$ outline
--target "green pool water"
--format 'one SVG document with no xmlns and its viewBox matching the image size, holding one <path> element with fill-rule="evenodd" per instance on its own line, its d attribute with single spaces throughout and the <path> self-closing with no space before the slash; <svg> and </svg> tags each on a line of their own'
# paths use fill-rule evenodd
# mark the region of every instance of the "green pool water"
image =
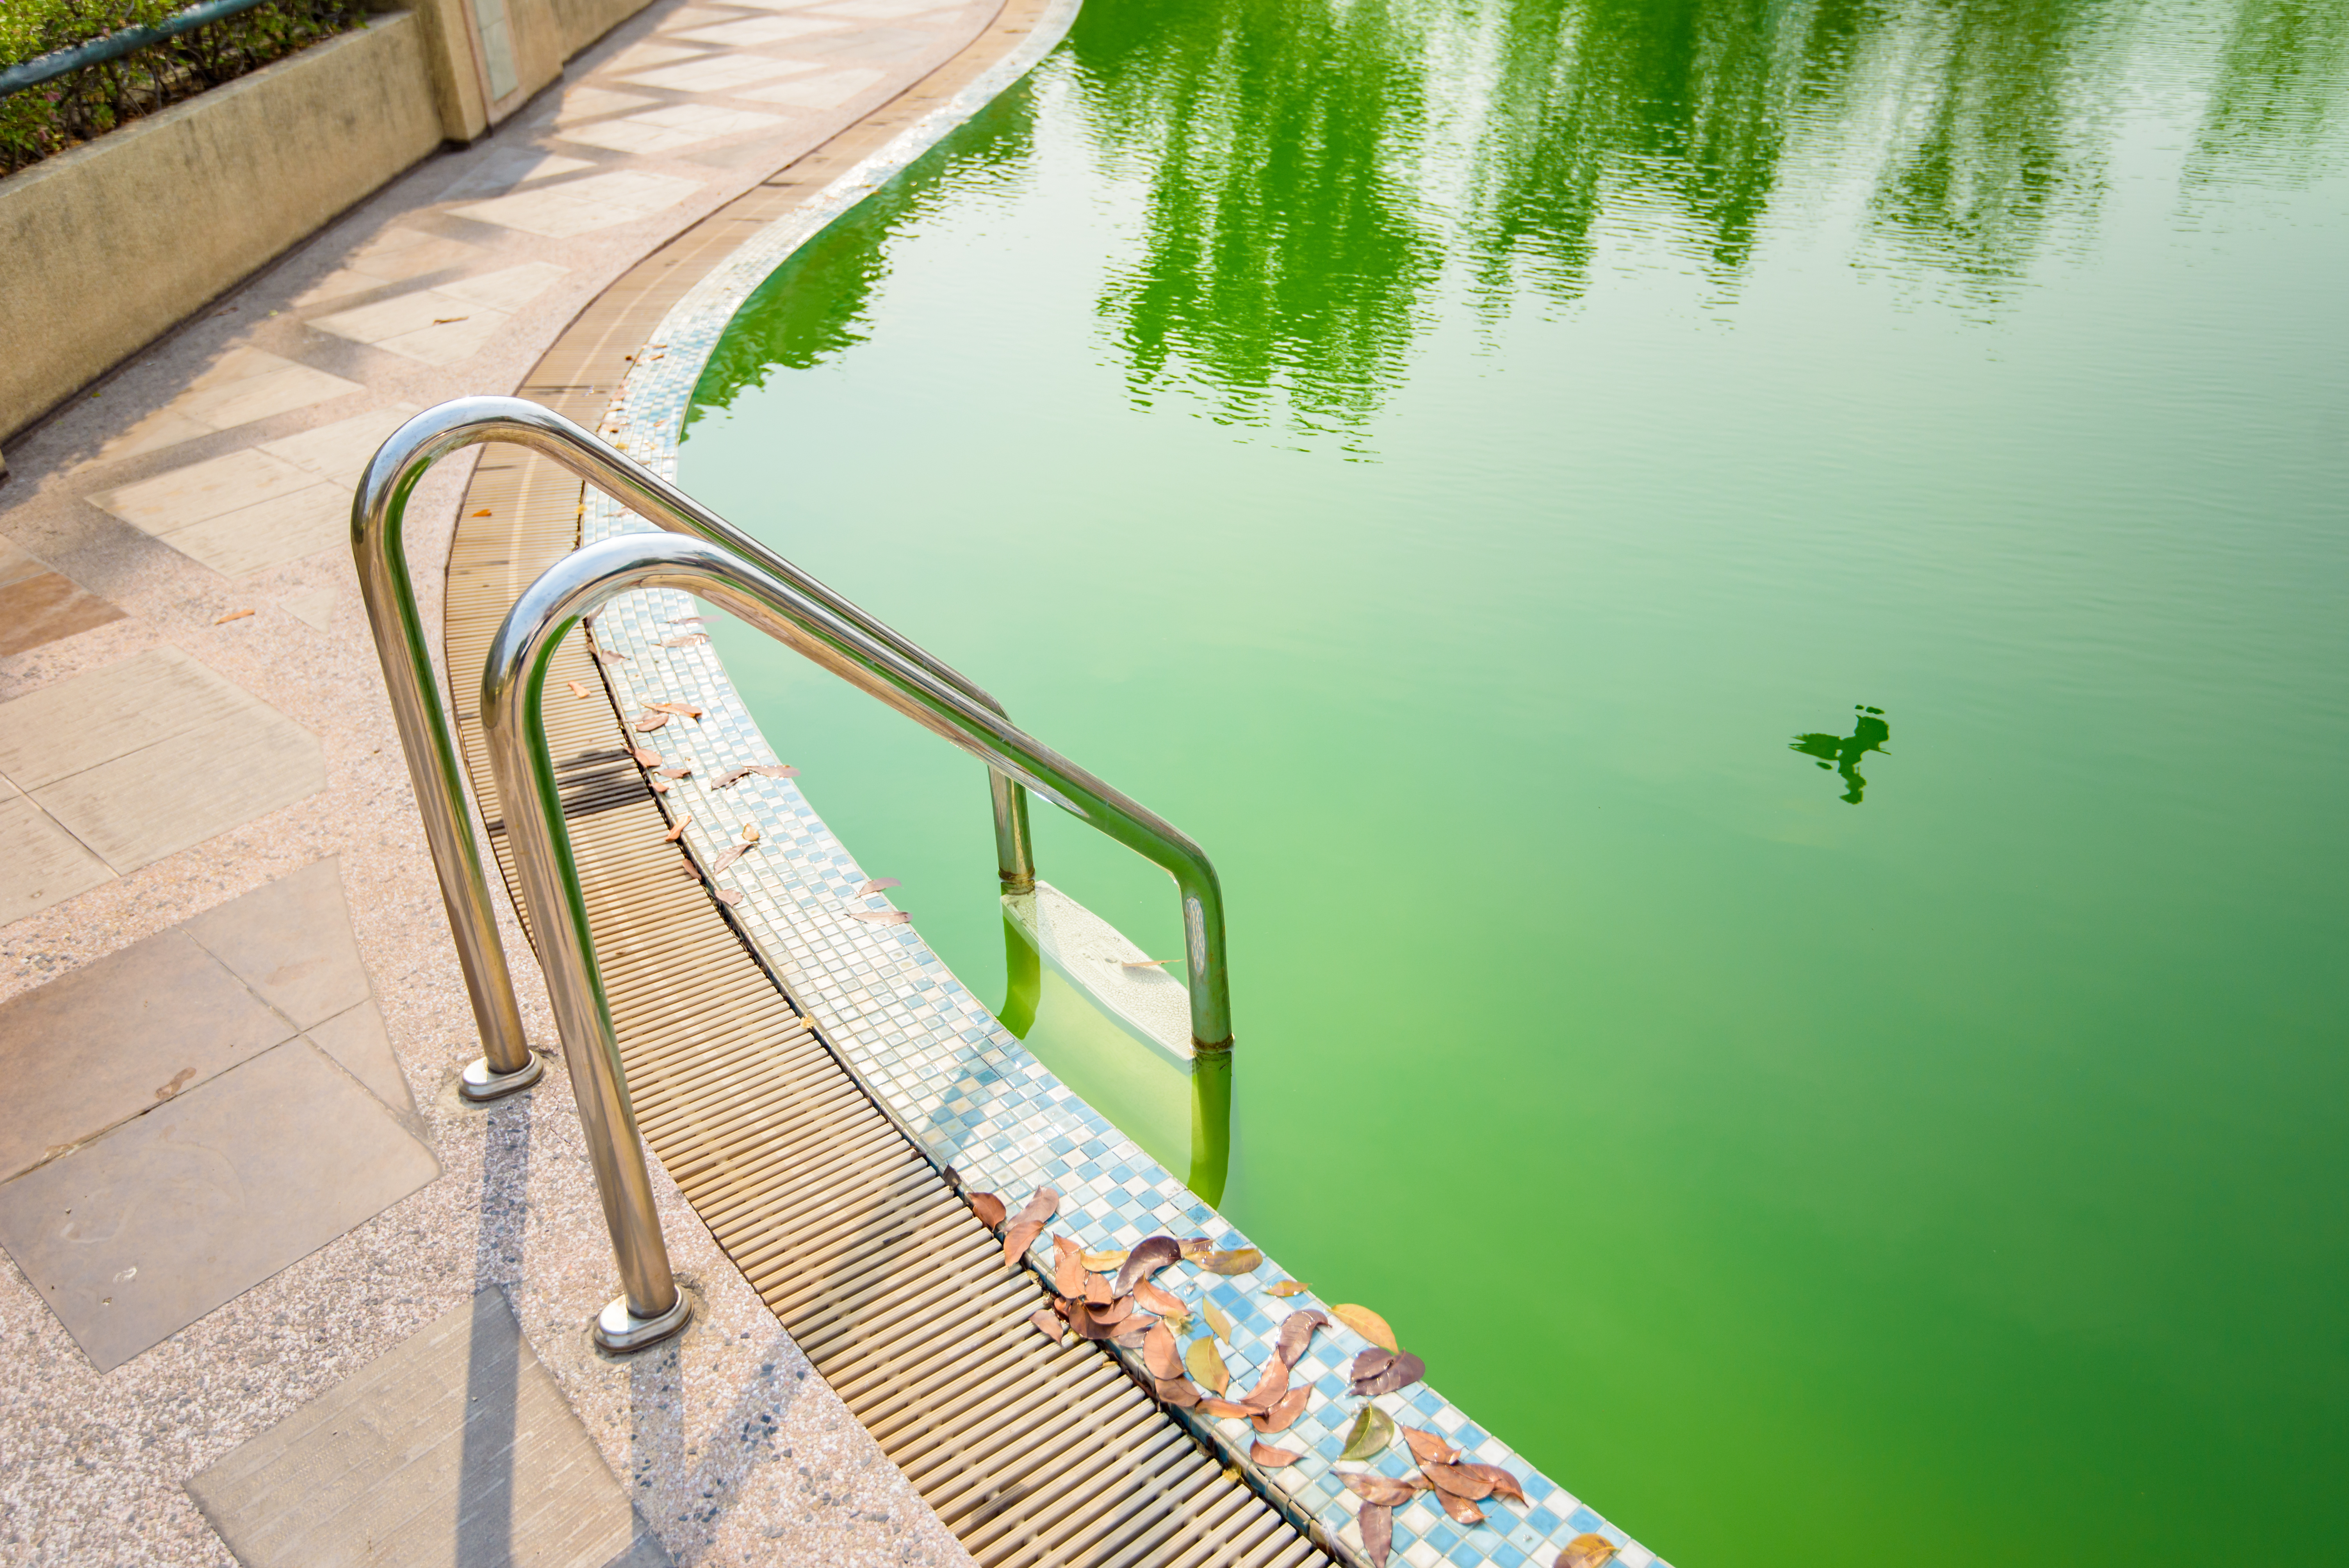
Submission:
<svg viewBox="0 0 2349 1568">
<path fill-rule="evenodd" d="M 2333 1561 L 2349 1447 L 2349 999 L 2344 983 L 2344 765 L 2349 752 L 2349 5 L 2323 4 L 1094 0 L 1040 70 L 781 269 L 740 315 L 703 379 L 681 482 L 992 689 L 1030 730 L 1174 820 L 1216 857 L 1230 903 L 1237 1054 L 1232 1218 L 1322 1294 L 1385 1312 L 1446 1395 L 1681 1565 Z M 1006 969 L 981 769 L 741 627 L 714 625 L 721 655 L 815 804 L 975 990 L 999 999 Z M 1173 889 L 1160 872 L 1040 804 L 1041 871 L 1157 954 L 1179 951 Z"/>
</svg>

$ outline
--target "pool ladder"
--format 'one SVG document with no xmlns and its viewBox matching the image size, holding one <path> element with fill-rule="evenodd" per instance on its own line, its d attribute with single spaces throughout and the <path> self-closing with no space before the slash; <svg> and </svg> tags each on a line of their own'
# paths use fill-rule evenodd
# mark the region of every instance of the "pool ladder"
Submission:
<svg viewBox="0 0 2349 1568">
<path fill-rule="evenodd" d="M 614 1354 L 641 1349 L 679 1332 L 690 1309 L 672 1277 L 545 731 L 543 689 L 551 660 L 571 630 L 617 594 L 637 588 L 679 588 L 730 612 L 988 764 L 1002 890 L 1015 896 L 1036 887 L 1026 796 L 1033 791 L 1158 864 L 1175 879 L 1181 901 L 1197 1102 L 1208 1117 L 1228 1119 L 1230 1028 L 1224 912 L 1217 876 L 1203 851 L 1172 824 L 1013 726 L 996 701 L 974 683 L 571 420 L 522 398 L 480 396 L 446 402 L 410 419 L 387 439 L 366 468 L 353 502 L 352 541 L 364 600 L 484 1050 L 460 1080 L 463 1096 L 482 1102 L 531 1088 L 543 1072 L 528 1045 L 467 808 L 457 742 L 441 702 L 406 561 L 403 529 L 407 501 L 433 463 L 467 446 L 494 441 L 525 448 L 549 459 L 665 532 L 621 534 L 556 559 L 513 603 L 493 637 L 479 689 L 492 768 L 624 1288 L 595 1319 L 595 1339 Z M 1202 1141 L 1216 1168 L 1193 1171 L 1192 1184 L 1219 1196 L 1227 1136 Z"/>
</svg>

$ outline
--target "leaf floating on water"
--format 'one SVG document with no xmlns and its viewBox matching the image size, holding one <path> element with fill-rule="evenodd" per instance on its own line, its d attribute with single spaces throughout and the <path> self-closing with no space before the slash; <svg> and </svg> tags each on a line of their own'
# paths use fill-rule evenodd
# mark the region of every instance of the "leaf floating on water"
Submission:
<svg viewBox="0 0 2349 1568">
<path fill-rule="evenodd" d="M 1024 1223 L 1034 1222 L 1040 1230 L 1057 1214 L 1061 1199 L 1057 1191 L 1048 1186 L 1037 1190 L 1015 1217 L 1015 1222 Z"/>
<path fill-rule="evenodd" d="M 974 1212 L 991 1232 L 1003 1224 L 1007 1211 L 1001 1200 L 994 1193 L 979 1191 L 969 1194 L 968 1202 Z"/>
<path fill-rule="evenodd" d="M 1211 1272 L 1226 1276 L 1234 1276 L 1249 1273 L 1263 1263 L 1263 1254 L 1253 1246 L 1231 1251 L 1217 1251 L 1197 1260 L 1198 1265 Z"/>
<path fill-rule="evenodd" d="M 1491 1495 L 1523 1505 L 1529 1502 L 1517 1480 L 1500 1466 L 1473 1462 L 1462 1463 L 1460 1468 L 1478 1474 L 1491 1483 Z"/>
<path fill-rule="evenodd" d="M 1318 1310 L 1306 1309 L 1290 1314 L 1284 1321 L 1278 1332 L 1276 1353 L 1284 1364 L 1293 1367 L 1305 1352 L 1315 1331 L 1329 1325 L 1329 1318 Z"/>
<path fill-rule="evenodd" d="M 854 896 L 861 897 L 902 885 L 900 879 L 893 878 L 870 879 L 858 888 Z"/>
<path fill-rule="evenodd" d="M 675 701 L 643 704 L 647 710 L 698 719 L 702 716 L 703 709 L 688 702 Z"/>
<path fill-rule="evenodd" d="M 1345 1444 L 1339 1457 L 1343 1461 L 1369 1460 L 1384 1451 L 1393 1441 L 1396 1432 L 1395 1422 L 1376 1406 L 1364 1405 L 1349 1429 Z"/>
<path fill-rule="evenodd" d="M 1198 1391 L 1185 1379 L 1180 1377 L 1171 1378 L 1161 1377 L 1155 1380 L 1155 1391 L 1159 1399 L 1166 1404 L 1182 1408 L 1195 1408 L 1200 1401 Z"/>
<path fill-rule="evenodd" d="M 1124 1248 L 1085 1252 L 1082 1255 L 1083 1266 L 1089 1271 L 1104 1274 L 1120 1268 L 1129 1254 Z M 1123 1295 L 1127 1293 L 1120 1291 L 1113 1294 Z"/>
<path fill-rule="evenodd" d="M 1202 1315 L 1215 1337 L 1227 1344 L 1232 1343 L 1232 1326 L 1230 1320 L 1212 1301 L 1203 1296 L 1201 1304 Z"/>
<path fill-rule="evenodd" d="M 1386 1370 L 1395 1358 L 1392 1353 L 1375 1346 L 1359 1353 L 1354 1359 L 1348 1375 L 1350 1381 L 1358 1383 Z"/>
<path fill-rule="evenodd" d="M 670 716 L 664 713 L 647 713 L 634 721 L 632 727 L 636 731 L 649 733 L 664 727 L 669 721 Z"/>
<path fill-rule="evenodd" d="M 565 684 L 574 697 L 583 699 L 595 696 L 594 690 L 584 682 L 569 679 Z"/>
<path fill-rule="evenodd" d="M 1213 1338 L 1204 1336 L 1192 1340 L 1184 1352 L 1184 1361 L 1195 1383 L 1219 1395 L 1228 1387 L 1228 1374 Z"/>
<path fill-rule="evenodd" d="M 1145 1367 L 1154 1377 L 1162 1380 L 1180 1378 L 1185 1377 L 1186 1369 L 1173 1333 L 1162 1323 L 1148 1331 L 1142 1347 Z"/>
<path fill-rule="evenodd" d="M 1252 1423 L 1258 1433 L 1271 1434 L 1285 1429 L 1303 1413 L 1309 1400 L 1310 1389 L 1306 1387 L 1291 1387 L 1288 1394 L 1268 1412 L 1257 1414 L 1252 1419 Z"/>
<path fill-rule="evenodd" d="M 1358 1305 L 1338 1305 L 1331 1309 L 1338 1319 L 1362 1337 L 1392 1353 L 1399 1352 L 1399 1343 L 1392 1330 L 1380 1315 Z"/>
<path fill-rule="evenodd" d="M 1040 1333 L 1056 1344 L 1063 1343 L 1067 1336 L 1067 1326 L 1050 1309 L 1040 1308 L 1030 1315 L 1028 1321 Z"/>
<path fill-rule="evenodd" d="M 1594 1533 L 1584 1533 L 1574 1538 L 1556 1560 L 1555 1568 L 1601 1568 L 1616 1555 L 1619 1549 L 1603 1536 Z"/>
<path fill-rule="evenodd" d="M 1257 1414 L 1267 1413 L 1275 1408 L 1289 1391 L 1288 1367 L 1276 1357 L 1268 1361 L 1256 1386 L 1237 1401 Z"/>
<path fill-rule="evenodd" d="M 1204 1413 L 1218 1418 L 1234 1419 L 1250 1419 L 1255 1413 L 1247 1407 L 1224 1398 L 1202 1398 L 1198 1407 Z"/>
<path fill-rule="evenodd" d="M 1456 1463 L 1422 1463 L 1421 1471 L 1439 1491 L 1464 1499 L 1480 1499 L 1491 1494 L 1493 1488 L 1490 1479 Z"/>
<path fill-rule="evenodd" d="M 1279 1298 L 1288 1298 L 1304 1294 L 1310 1288 L 1306 1283 L 1291 1279 L 1278 1282 L 1267 1287 L 1268 1294 Z"/>
<path fill-rule="evenodd" d="M 1418 1429 L 1403 1427 L 1402 1433 L 1415 1460 L 1423 1467 L 1456 1463 L 1460 1453 L 1436 1433 Z"/>
<path fill-rule="evenodd" d="M 1405 1352 L 1394 1357 L 1390 1365 L 1372 1377 L 1356 1379 L 1350 1391 L 1360 1397 L 1374 1397 L 1395 1392 L 1423 1378 L 1425 1368 L 1423 1361 L 1415 1354 Z"/>
<path fill-rule="evenodd" d="M 1454 1521 L 1464 1525 L 1476 1525 L 1485 1522 L 1485 1516 L 1473 1501 L 1439 1489 L 1434 1495 L 1445 1512 Z"/>
<path fill-rule="evenodd" d="M 1390 1505 L 1366 1502 L 1360 1511 L 1360 1523 L 1365 1553 L 1372 1568 L 1383 1568 L 1390 1556 L 1392 1542 L 1392 1510 Z"/>
<path fill-rule="evenodd" d="M 1108 1281 L 1104 1276 L 1088 1272 L 1082 1275 L 1081 1292 L 1088 1303 L 1098 1307 L 1107 1307 L 1113 1299 Z"/>
<path fill-rule="evenodd" d="M 852 917 L 877 924 L 909 923 L 910 916 L 906 912 L 897 910 L 870 911 L 857 910 L 848 912 Z"/>
<path fill-rule="evenodd" d="M 1147 1238 L 1127 1252 L 1118 1270 L 1115 1284 L 1118 1295 L 1132 1293 L 1151 1275 L 1175 1261 L 1180 1255 L 1179 1244 L 1172 1238 L 1162 1234 Z"/>
<path fill-rule="evenodd" d="M 688 814 L 681 817 L 664 835 L 664 841 L 672 843 L 677 842 L 693 820 Z"/>
<path fill-rule="evenodd" d="M 1250 1453 L 1251 1461 L 1262 1469 L 1280 1469 L 1295 1464 L 1303 1457 L 1300 1451 L 1283 1449 L 1259 1442 L 1252 1443 Z"/>
<path fill-rule="evenodd" d="M 1346 1486 L 1367 1502 L 1393 1506 L 1407 1503 L 1416 1495 L 1415 1490 L 1405 1481 L 1373 1473 L 1356 1473 L 1342 1477 Z"/>
<path fill-rule="evenodd" d="M 1137 1280 L 1131 1292 L 1140 1306 L 1164 1316 L 1186 1319 L 1191 1314 L 1185 1303 L 1148 1280 Z"/>
<path fill-rule="evenodd" d="M 1030 1247 L 1044 1228 L 1040 1222 L 1022 1220 L 1010 1225 L 1005 1233 L 1003 1254 L 1007 1266 L 1017 1268 Z"/>
</svg>

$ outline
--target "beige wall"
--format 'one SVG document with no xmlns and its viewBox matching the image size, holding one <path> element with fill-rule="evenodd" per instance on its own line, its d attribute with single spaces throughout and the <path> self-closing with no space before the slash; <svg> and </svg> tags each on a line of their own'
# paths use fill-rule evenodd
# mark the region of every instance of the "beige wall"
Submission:
<svg viewBox="0 0 2349 1568">
<path fill-rule="evenodd" d="M 561 55 L 566 58 L 591 45 L 615 26 L 646 8 L 652 0 L 551 0 L 553 16 L 559 33 Z"/>
</svg>

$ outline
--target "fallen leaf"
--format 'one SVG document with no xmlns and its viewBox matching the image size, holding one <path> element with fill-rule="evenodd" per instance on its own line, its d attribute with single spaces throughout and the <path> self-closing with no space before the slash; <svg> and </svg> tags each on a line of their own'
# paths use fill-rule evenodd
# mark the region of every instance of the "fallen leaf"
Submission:
<svg viewBox="0 0 2349 1568">
<path fill-rule="evenodd" d="M 1094 1273 L 1107 1274 L 1121 1267 L 1129 1253 L 1124 1248 L 1112 1250 L 1088 1251 L 1082 1254 L 1084 1268 Z M 1123 1290 L 1113 1294 L 1126 1294 Z"/>
<path fill-rule="evenodd" d="M 681 874 L 688 880 L 700 881 L 699 870 L 689 855 L 682 857 L 680 864 Z"/>
<path fill-rule="evenodd" d="M 656 777 L 647 779 L 648 786 L 657 794 L 665 794 L 670 791 L 671 786 L 667 780 Z"/>
<path fill-rule="evenodd" d="M 1096 1307 L 1089 1303 L 1080 1300 L 1071 1304 L 1069 1317 L 1071 1326 L 1081 1337 L 1097 1341 L 1109 1339 L 1124 1331 L 1122 1314 L 1113 1318 L 1104 1315 L 1114 1309 Z"/>
<path fill-rule="evenodd" d="M 712 888 L 712 896 L 730 907 L 740 903 L 743 895 L 739 891 L 724 888 Z"/>
<path fill-rule="evenodd" d="M 1405 1352 L 1396 1357 L 1389 1366 L 1373 1377 L 1356 1379 L 1350 1392 L 1360 1397 L 1369 1398 L 1395 1392 L 1423 1378 L 1425 1371 L 1424 1362 L 1415 1354 Z"/>
<path fill-rule="evenodd" d="M 1165 965 L 1175 961 L 1167 959 L 1121 960 L 1121 967 L 1132 969 L 1163 969 Z"/>
<path fill-rule="evenodd" d="M 1111 1291 L 1108 1279 L 1102 1275 L 1088 1272 L 1083 1274 L 1081 1284 L 1082 1295 L 1088 1303 L 1098 1307 L 1107 1307 L 1114 1298 Z"/>
<path fill-rule="evenodd" d="M 1238 1419 L 1250 1419 L 1255 1413 L 1245 1406 L 1220 1398 L 1202 1398 L 1198 1406 L 1202 1412 L 1217 1418 Z"/>
<path fill-rule="evenodd" d="M 708 617 L 698 614 L 693 614 L 685 616 L 669 618 L 667 624 L 698 624 L 704 623 Z"/>
<path fill-rule="evenodd" d="M 640 747 L 630 746 L 629 752 L 634 760 L 643 767 L 649 769 L 657 769 L 663 766 L 665 759 L 657 753 Z"/>
<path fill-rule="evenodd" d="M 243 609 L 227 613 L 218 616 L 212 624 L 218 625 L 254 616 L 256 611 L 251 609 Z"/>
<path fill-rule="evenodd" d="M 1258 1433 L 1271 1434 L 1285 1429 L 1304 1411 L 1309 1400 L 1310 1387 L 1301 1386 L 1294 1387 L 1268 1411 L 1252 1417 L 1252 1423 Z"/>
<path fill-rule="evenodd" d="M 1216 1338 L 1227 1344 L 1232 1343 L 1232 1325 L 1227 1316 L 1212 1301 L 1203 1297 L 1201 1305 L 1202 1315 L 1209 1328 Z"/>
<path fill-rule="evenodd" d="M 1196 1383 L 1220 1396 L 1228 1387 L 1228 1374 L 1213 1338 L 1203 1336 L 1192 1341 L 1184 1352 L 1185 1364 Z"/>
<path fill-rule="evenodd" d="M 971 1192 L 968 1201 L 974 1212 L 991 1232 L 1002 1224 L 1006 1216 L 1006 1209 L 1000 1199 L 992 1192 Z"/>
<path fill-rule="evenodd" d="M 623 662 L 628 659 L 628 655 L 614 650 L 597 648 L 595 652 L 598 658 L 606 664 Z"/>
<path fill-rule="evenodd" d="M 1616 1555 L 1619 1548 L 1601 1535 L 1587 1532 L 1573 1539 L 1556 1559 L 1555 1568 L 1601 1568 Z"/>
<path fill-rule="evenodd" d="M 1362 1337 L 1391 1352 L 1399 1352 L 1399 1343 L 1393 1332 L 1381 1316 L 1363 1306 L 1350 1304 L 1335 1305 L 1331 1310 L 1338 1319 Z"/>
<path fill-rule="evenodd" d="M 1457 1463 L 1460 1452 L 1437 1434 L 1419 1429 L 1403 1427 L 1402 1433 L 1416 1462 L 1423 1466 Z"/>
<path fill-rule="evenodd" d="M 854 896 L 865 896 L 869 894 L 902 885 L 900 880 L 895 878 L 869 879 L 856 890 Z"/>
<path fill-rule="evenodd" d="M 1373 1346 L 1358 1354 L 1348 1372 L 1350 1381 L 1359 1382 L 1385 1371 L 1395 1358 L 1391 1352 Z"/>
<path fill-rule="evenodd" d="M 897 910 L 872 911 L 856 910 L 848 912 L 852 917 L 879 924 L 908 923 L 911 916 L 905 912 Z"/>
<path fill-rule="evenodd" d="M 1185 1367 L 1173 1334 L 1162 1322 L 1149 1331 L 1142 1346 L 1145 1367 L 1158 1379 L 1182 1378 L 1185 1374 Z"/>
<path fill-rule="evenodd" d="M 1187 1305 L 1149 1280 L 1136 1280 L 1132 1292 L 1139 1305 L 1164 1316 L 1187 1318 L 1190 1315 Z"/>
<path fill-rule="evenodd" d="M 1057 1214 L 1061 1202 L 1061 1196 L 1056 1190 L 1048 1186 L 1037 1190 L 1015 1217 L 1015 1222 L 1024 1223 L 1034 1222 L 1040 1229 Z"/>
<path fill-rule="evenodd" d="M 475 517 L 484 517 L 492 515 L 492 510 L 488 508 L 482 508 L 469 515 Z M 436 321 L 435 325 L 440 324 Z"/>
<path fill-rule="evenodd" d="M 1119 1294 L 1132 1293 L 1152 1274 L 1179 1258 L 1179 1244 L 1169 1236 L 1154 1235 L 1141 1242 L 1127 1253 L 1118 1271 L 1116 1287 Z"/>
<path fill-rule="evenodd" d="M 1404 1481 L 1375 1473 L 1347 1474 L 1343 1479 L 1347 1488 L 1369 1502 L 1390 1506 L 1408 1503 L 1416 1494 L 1414 1489 Z"/>
<path fill-rule="evenodd" d="M 1528 1500 L 1516 1478 L 1500 1466 L 1466 1461 L 1460 1468 L 1477 1473 L 1492 1483 L 1491 1495 L 1523 1505 L 1528 1503 Z"/>
<path fill-rule="evenodd" d="M 443 318 L 434 318 L 430 324 L 434 325 L 452 324 L 469 320 L 471 316 L 461 315 L 460 316 Z M 483 516 L 490 515 L 489 509 L 483 509 L 473 515 Z"/>
<path fill-rule="evenodd" d="M 1206 1237 L 1195 1237 L 1179 1240 L 1178 1244 L 1182 1260 L 1194 1263 L 1210 1254 L 1216 1250 L 1213 1243 Z"/>
<path fill-rule="evenodd" d="M 1360 1512 L 1360 1522 L 1365 1554 L 1372 1568 L 1384 1568 L 1392 1551 L 1392 1509 L 1389 1505 L 1365 1502 Z"/>
<path fill-rule="evenodd" d="M 658 770 L 663 777 L 672 779 L 679 779 L 690 776 L 694 769 L 690 762 L 681 766 L 662 769 Z"/>
<path fill-rule="evenodd" d="M 685 647 L 707 643 L 711 640 L 707 634 L 696 633 L 664 640 L 658 645 L 669 648 Z"/>
<path fill-rule="evenodd" d="M 712 787 L 716 789 L 726 789 L 745 778 L 752 776 L 759 770 L 753 768 L 744 767 L 730 770 L 716 780 Z"/>
<path fill-rule="evenodd" d="M 1194 1408 L 1201 1401 L 1198 1392 L 1185 1378 L 1155 1378 L 1155 1392 L 1159 1399 L 1166 1404 L 1182 1408 Z"/>
<path fill-rule="evenodd" d="M 1073 1299 L 1081 1297 L 1084 1293 L 1084 1276 L 1080 1255 L 1071 1245 L 1070 1250 L 1057 1253 L 1053 1278 L 1056 1290 L 1061 1295 Z M 1061 1243 L 1062 1238 L 1056 1236 L 1052 1239 L 1057 1249 Z"/>
<path fill-rule="evenodd" d="M 752 844 L 758 842 L 761 837 L 760 830 L 755 820 L 745 820 L 740 826 L 738 836 L 744 844 Z"/>
<path fill-rule="evenodd" d="M 1057 1344 L 1064 1342 L 1067 1336 L 1067 1326 L 1051 1310 L 1040 1308 L 1031 1314 L 1028 1321 L 1040 1333 Z"/>
<path fill-rule="evenodd" d="M 1306 1283 L 1291 1279 L 1278 1282 L 1266 1288 L 1268 1295 L 1284 1299 L 1304 1294 L 1310 1288 Z"/>
<path fill-rule="evenodd" d="M 1292 1367 L 1305 1352 L 1315 1331 L 1329 1325 L 1329 1318 L 1318 1310 L 1306 1309 L 1292 1313 L 1284 1320 L 1278 1336 L 1276 1353 L 1283 1363 Z"/>
<path fill-rule="evenodd" d="M 1261 1469 L 1280 1469 L 1295 1464 L 1303 1457 L 1300 1451 L 1282 1449 L 1259 1442 L 1254 1442 L 1250 1450 L 1250 1460 Z"/>
<path fill-rule="evenodd" d="M 722 872 L 749 851 L 750 846 L 738 843 L 728 847 L 720 852 L 713 863 L 711 870 L 713 875 Z"/>
<path fill-rule="evenodd" d="M 1196 1261 L 1198 1265 L 1211 1272 L 1226 1276 L 1234 1276 L 1249 1273 L 1263 1263 L 1262 1253 L 1257 1248 L 1247 1247 L 1231 1251 L 1216 1251 Z"/>
<path fill-rule="evenodd" d="M 1493 1489 L 1490 1479 L 1458 1464 L 1422 1462 L 1421 1470 L 1439 1491 L 1464 1499 L 1480 1499 L 1490 1495 Z"/>
<path fill-rule="evenodd" d="M 1003 1254 L 1007 1266 L 1017 1268 L 1031 1244 L 1043 1230 L 1041 1222 L 1023 1221 L 1009 1225 L 1005 1233 Z"/>
<path fill-rule="evenodd" d="M 154 1097 L 159 1099 L 167 1099 L 175 1096 L 197 1072 L 194 1068 L 184 1068 L 165 1084 L 154 1091 Z"/>
<path fill-rule="evenodd" d="M 1276 1357 L 1268 1361 L 1256 1386 L 1237 1401 L 1250 1408 L 1253 1413 L 1267 1413 L 1275 1408 L 1289 1390 L 1289 1370 L 1287 1365 Z"/>
<path fill-rule="evenodd" d="M 691 816 L 688 815 L 680 818 L 664 835 L 664 841 L 674 843 L 678 841 L 692 820 Z"/>
<path fill-rule="evenodd" d="M 697 719 L 702 716 L 703 710 L 688 702 L 676 701 L 643 704 L 647 709 Z"/>
<path fill-rule="evenodd" d="M 1344 1447 L 1338 1458 L 1341 1460 L 1361 1460 L 1373 1458 L 1390 1446 L 1395 1438 L 1396 1427 L 1392 1418 L 1375 1406 L 1366 1405 L 1361 1408 L 1349 1430 Z"/>
<path fill-rule="evenodd" d="M 576 698 L 583 699 L 592 697 L 595 694 L 594 690 L 584 682 L 573 680 L 565 683 L 572 695 Z"/>
<path fill-rule="evenodd" d="M 637 731 L 648 733 L 664 727 L 669 721 L 670 716 L 664 713 L 648 713 L 634 721 L 632 727 Z"/>
<path fill-rule="evenodd" d="M 1147 1330 L 1135 1325 L 1139 1317 L 1139 1314 L 1135 1319 L 1129 1319 L 1125 1325 L 1121 1326 L 1122 1331 L 1114 1336 L 1112 1342 L 1117 1346 L 1130 1349 L 1138 1348 L 1145 1342 Z"/>
<path fill-rule="evenodd" d="M 1434 1495 L 1445 1512 L 1454 1521 L 1464 1525 L 1475 1525 L 1485 1522 L 1485 1516 L 1474 1501 L 1439 1489 Z"/>
</svg>

